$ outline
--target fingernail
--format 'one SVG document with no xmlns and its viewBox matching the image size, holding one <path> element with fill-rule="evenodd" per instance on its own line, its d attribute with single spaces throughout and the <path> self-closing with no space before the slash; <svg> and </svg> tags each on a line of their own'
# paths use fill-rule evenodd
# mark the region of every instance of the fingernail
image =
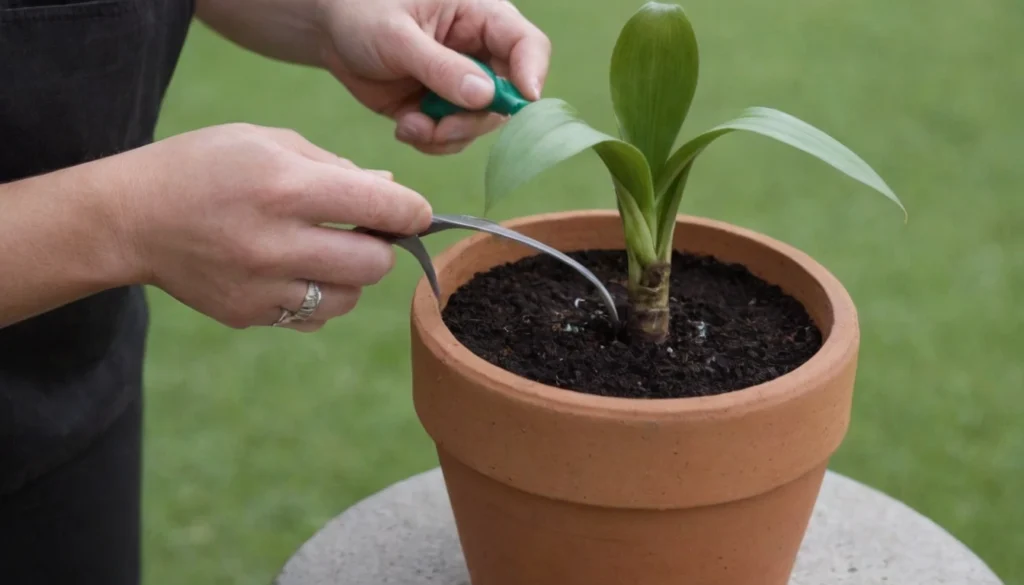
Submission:
<svg viewBox="0 0 1024 585">
<path fill-rule="evenodd" d="M 371 169 L 368 171 L 381 177 L 389 180 L 393 180 L 393 173 L 389 171 L 383 170 L 379 170 Z"/>
<path fill-rule="evenodd" d="M 532 92 L 536 99 L 540 99 L 541 95 L 541 84 L 539 80 L 534 80 L 531 85 Z"/>
<path fill-rule="evenodd" d="M 493 98 L 494 86 L 490 79 L 486 79 L 474 74 L 467 74 L 463 79 L 460 91 L 462 98 L 468 103 L 482 107 L 490 103 Z"/>
<path fill-rule="evenodd" d="M 422 140 L 422 137 L 417 128 L 411 125 L 399 125 L 396 131 L 396 137 L 400 140 L 406 142 L 417 142 Z"/>
<path fill-rule="evenodd" d="M 451 130 L 447 133 L 445 141 L 446 143 L 461 142 L 467 140 L 469 137 L 468 132 L 463 128 L 456 127 Z"/>
</svg>

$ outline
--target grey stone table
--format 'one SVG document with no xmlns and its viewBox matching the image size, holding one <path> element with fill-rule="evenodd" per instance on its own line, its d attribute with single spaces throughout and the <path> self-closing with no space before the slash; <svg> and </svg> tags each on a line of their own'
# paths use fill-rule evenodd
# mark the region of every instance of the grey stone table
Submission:
<svg viewBox="0 0 1024 585">
<path fill-rule="evenodd" d="M 896 500 L 843 476 L 830 472 L 824 483 L 791 580 L 791 585 L 1003 585 L 984 562 L 939 526 Z M 393 485 L 354 506 L 332 520 L 303 545 L 285 565 L 274 585 L 469 585 L 467 575 L 441 473 L 436 468 Z"/>
</svg>

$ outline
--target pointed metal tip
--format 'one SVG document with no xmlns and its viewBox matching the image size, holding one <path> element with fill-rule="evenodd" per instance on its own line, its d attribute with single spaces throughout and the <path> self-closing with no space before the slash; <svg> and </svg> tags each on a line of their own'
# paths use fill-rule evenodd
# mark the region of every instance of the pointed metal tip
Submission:
<svg viewBox="0 0 1024 585">
<path fill-rule="evenodd" d="M 404 238 L 394 241 L 395 244 L 411 253 L 418 261 L 428 280 L 435 298 L 440 302 L 441 296 L 438 280 L 433 266 L 431 257 L 420 239 L 417 235 Z"/>
</svg>

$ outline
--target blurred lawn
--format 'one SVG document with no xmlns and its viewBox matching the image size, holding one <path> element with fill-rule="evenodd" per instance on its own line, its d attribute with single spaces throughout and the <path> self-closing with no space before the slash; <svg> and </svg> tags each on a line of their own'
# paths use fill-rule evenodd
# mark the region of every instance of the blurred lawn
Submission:
<svg viewBox="0 0 1024 585">
<path fill-rule="evenodd" d="M 1011 585 L 1024 583 L 1024 424 L 1024 230 L 1024 176 L 1023 53 L 1024 6 L 1019 0 L 900 2 L 869 0 L 851 3 L 793 0 L 786 2 L 691 0 L 686 4 L 697 29 L 703 55 L 701 80 L 687 136 L 753 105 L 777 106 L 820 126 L 859 152 L 887 179 L 911 210 L 909 226 L 884 199 L 802 154 L 758 137 L 737 134 L 711 147 L 695 169 L 683 211 L 731 221 L 788 241 L 819 258 L 848 285 L 861 311 L 863 346 L 853 426 L 832 467 L 904 500 L 931 517 L 976 550 Z M 416 421 L 410 402 L 407 313 L 418 269 L 403 253 L 396 273 L 363 297 L 357 312 L 312 336 L 270 329 L 232 332 L 153 291 L 154 320 L 149 363 L 145 495 L 145 578 L 149 584 L 263 584 L 320 524 L 363 496 L 435 464 L 432 447 Z M 368 167 L 391 169 L 399 180 L 429 196 L 438 212 L 479 212 L 487 139 L 456 158 L 428 158 L 392 141 L 392 124 L 364 111 L 325 73 L 275 63 L 248 54 L 195 26 L 167 101 L 160 136 L 223 122 L 242 121 L 295 128 L 313 141 Z M 555 52 L 547 94 L 572 101 L 595 125 L 612 130 L 606 78 L 608 58 L 619 27 L 641 0 L 601 0 L 587 3 L 520 0 L 521 9 L 552 36 Z M 543 178 L 499 211 L 500 218 L 561 209 L 614 206 L 606 179 L 593 155 L 585 155 Z M 462 235 L 432 238 L 435 252 Z"/>
</svg>

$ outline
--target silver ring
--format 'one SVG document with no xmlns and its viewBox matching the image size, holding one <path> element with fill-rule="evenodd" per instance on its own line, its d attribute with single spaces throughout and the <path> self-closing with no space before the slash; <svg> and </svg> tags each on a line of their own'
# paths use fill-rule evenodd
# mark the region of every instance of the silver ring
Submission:
<svg viewBox="0 0 1024 585">
<path fill-rule="evenodd" d="M 277 321 L 272 324 L 272 327 L 278 327 L 290 323 L 294 321 L 295 313 L 286 309 L 282 309 L 281 314 Z"/>
<path fill-rule="evenodd" d="M 307 292 L 299 309 L 296 313 L 296 317 L 300 320 L 304 321 L 311 317 L 318 307 L 322 299 L 322 294 L 318 285 L 314 281 L 309 281 L 307 287 Z"/>
<path fill-rule="evenodd" d="M 299 309 L 293 312 L 287 309 L 283 309 L 281 314 L 277 321 L 272 325 L 276 327 L 297 322 L 302 322 L 308 320 L 316 311 L 322 299 L 322 294 L 318 285 L 312 281 L 308 281 L 307 290 L 305 296 Z"/>
</svg>

